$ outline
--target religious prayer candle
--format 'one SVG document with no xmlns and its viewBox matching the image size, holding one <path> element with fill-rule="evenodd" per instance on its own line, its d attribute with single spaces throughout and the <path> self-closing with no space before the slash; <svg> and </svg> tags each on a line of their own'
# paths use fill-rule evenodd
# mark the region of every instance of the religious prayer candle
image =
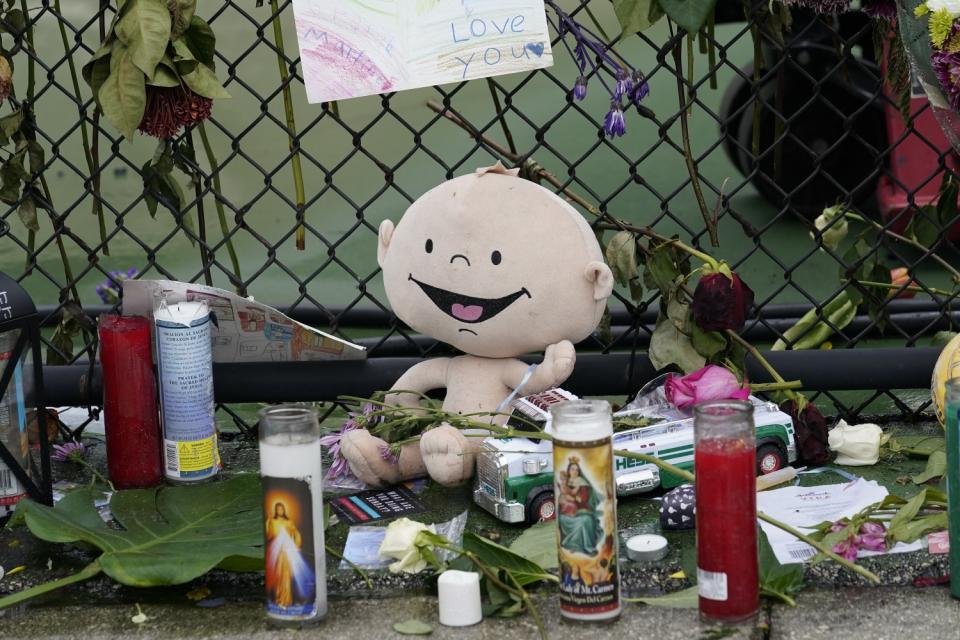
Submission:
<svg viewBox="0 0 960 640">
<path fill-rule="evenodd" d="M 579 400 L 559 403 L 551 407 L 554 461 L 554 492 L 558 525 L 558 550 L 560 569 L 560 611 L 565 618 L 589 621 L 613 620 L 621 611 L 615 487 L 614 483 L 612 437 L 613 433 L 610 406 L 606 401 Z"/>
<path fill-rule="evenodd" d="M 695 407 L 696 539 L 700 614 L 703 619 L 712 621 L 735 622 L 753 617 L 759 609 L 758 546 L 755 469 L 757 465 L 752 403 L 732 400 L 701 403 Z"/>
<path fill-rule="evenodd" d="M 208 479 L 218 472 L 220 464 L 215 423 L 210 326 L 211 321 L 207 303 L 203 301 L 172 303 L 161 301 L 158 308 L 154 310 L 164 445 L 165 476 L 171 483 L 188 483 Z"/>
<path fill-rule="evenodd" d="M 0 378 L 9 367 L 13 368 L 10 380 L 0 396 L 0 442 L 13 454 L 24 469 L 29 469 L 28 439 L 26 429 L 25 382 L 21 363 L 12 359 L 15 347 L 20 335 L 20 330 L 0 333 Z M 19 500 L 26 496 L 26 490 L 2 458 L 0 461 L 0 517 L 12 512 Z"/>
<path fill-rule="evenodd" d="M 149 488 L 157 485 L 163 480 L 163 474 L 156 380 L 153 365 L 150 322 L 146 317 L 134 316 L 102 315 L 99 320 L 100 355 L 103 379 L 103 400 L 108 472 L 110 480 L 117 489 Z"/>
<path fill-rule="evenodd" d="M 278 405 L 260 411 L 259 442 L 264 511 L 266 611 L 268 617 L 279 622 L 301 623 L 319 620 L 327 613 L 327 601 L 322 492 L 321 449 L 317 416 L 312 409 L 298 405 Z"/>
<path fill-rule="evenodd" d="M 946 435 L 947 467 L 946 475 L 948 506 L 949 556 L 951 581 L 950 583 L 951 595 L 955 598 L 960 598 L 960 377 L 954 377 L 947 381 L 945 389 L 944 407 Z"/>
</svg>

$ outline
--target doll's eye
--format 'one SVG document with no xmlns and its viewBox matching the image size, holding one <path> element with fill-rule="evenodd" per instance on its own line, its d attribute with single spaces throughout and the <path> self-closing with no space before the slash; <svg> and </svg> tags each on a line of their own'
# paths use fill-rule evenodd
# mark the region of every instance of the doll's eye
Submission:
<svg viewBox="0 0 960 640">
<path fill-rule="evenodd" d="M 427 254 L 432 253 L 433 249 L 433 243 L 432 239 L 427 239 L 425 245 L 425 250 Z"/>
<path fill-rule="evenodd" d="M 491 255 L 491 261 L 494 265 L 498 265 L 501 263 L 502 259 L 501 253 L 498 251 L 493 251 Z"/>
</svg>

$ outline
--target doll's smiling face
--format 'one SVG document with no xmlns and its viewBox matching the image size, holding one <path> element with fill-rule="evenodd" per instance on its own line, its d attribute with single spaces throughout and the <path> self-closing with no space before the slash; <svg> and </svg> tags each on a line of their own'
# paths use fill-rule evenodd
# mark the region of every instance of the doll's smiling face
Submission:
<svg viewBox="0 0 960 640">
<path fill-rule="evenodd" d="M 527 180 L 497 173 L 463 176 L 441 184 L 413 203 L 395 229 L 389 222 L 381 227 L 379 257 L 388 298 L 397 316 L 416 330 L 450 344 L 467 353 L 487 357 L 515 357 L 563 340 L 581 341 L 597 326 L 608 292 L 609 269 L 603 264 L 599 246 L 582 217 L 553 193 Z"/>
</svg>

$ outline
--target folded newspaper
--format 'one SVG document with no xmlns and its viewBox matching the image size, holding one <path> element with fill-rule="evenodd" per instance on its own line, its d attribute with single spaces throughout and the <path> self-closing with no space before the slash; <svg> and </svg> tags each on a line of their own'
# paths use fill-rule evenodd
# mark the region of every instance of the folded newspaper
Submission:
<svg viewBox="0 0 960 640">
<path fill-rule="evenodd" d="M 366 349 L 293 320 L 273 308 L 224 290 L 196 284 L 164 280 L 124 280 L 123 284 L 123 314 L 151 317 L 156 301 L 163 299 L 170 303 L 189 301 L 206 301 L 216 320 L 212 328 L 212 356 L 214 362 L 309 361 L 314 360 L 365 359 Z"/>
</svg>

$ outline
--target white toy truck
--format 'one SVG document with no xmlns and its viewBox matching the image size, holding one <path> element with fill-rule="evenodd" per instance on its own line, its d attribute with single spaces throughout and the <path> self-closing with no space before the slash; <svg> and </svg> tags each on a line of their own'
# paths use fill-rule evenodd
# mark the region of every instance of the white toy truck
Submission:
<svg viewBox="0 0 960 640">
<path fill-rule="evenodd" d="M 511 523 L 524 522 L 532 523 L 553 518 L 555 514 L 552 443 L 548 441 L 519 437 L 507 439 L 486 438 L 477 457 L 474 493 L 474 501 L 502 521 Z M 694 440 L 693 418 L 690 414 L 666 403 L 615 413 L 614 448 L 652 455 L 683 469 L 693 470 Z M 774 404 L 751 396 L 756 428 L 757 474 L 766 474 L 793 463 L 797 457 L 792 419 Z M 663 473 L 654 464 L 623 457 L 615 457 L 615 478 L 618 496 L 624 496 L 650 491 L 658 487 L 669 489 L 684 483 L 682 479 L 670 473 Z M 576 397 L 560 388 L 516 400 L 511 407 L 526 420 L 547 421 L 549 405 Z M 646 423 L 650 426 L 623 427 L 628 422 Z"/>
</svg>

